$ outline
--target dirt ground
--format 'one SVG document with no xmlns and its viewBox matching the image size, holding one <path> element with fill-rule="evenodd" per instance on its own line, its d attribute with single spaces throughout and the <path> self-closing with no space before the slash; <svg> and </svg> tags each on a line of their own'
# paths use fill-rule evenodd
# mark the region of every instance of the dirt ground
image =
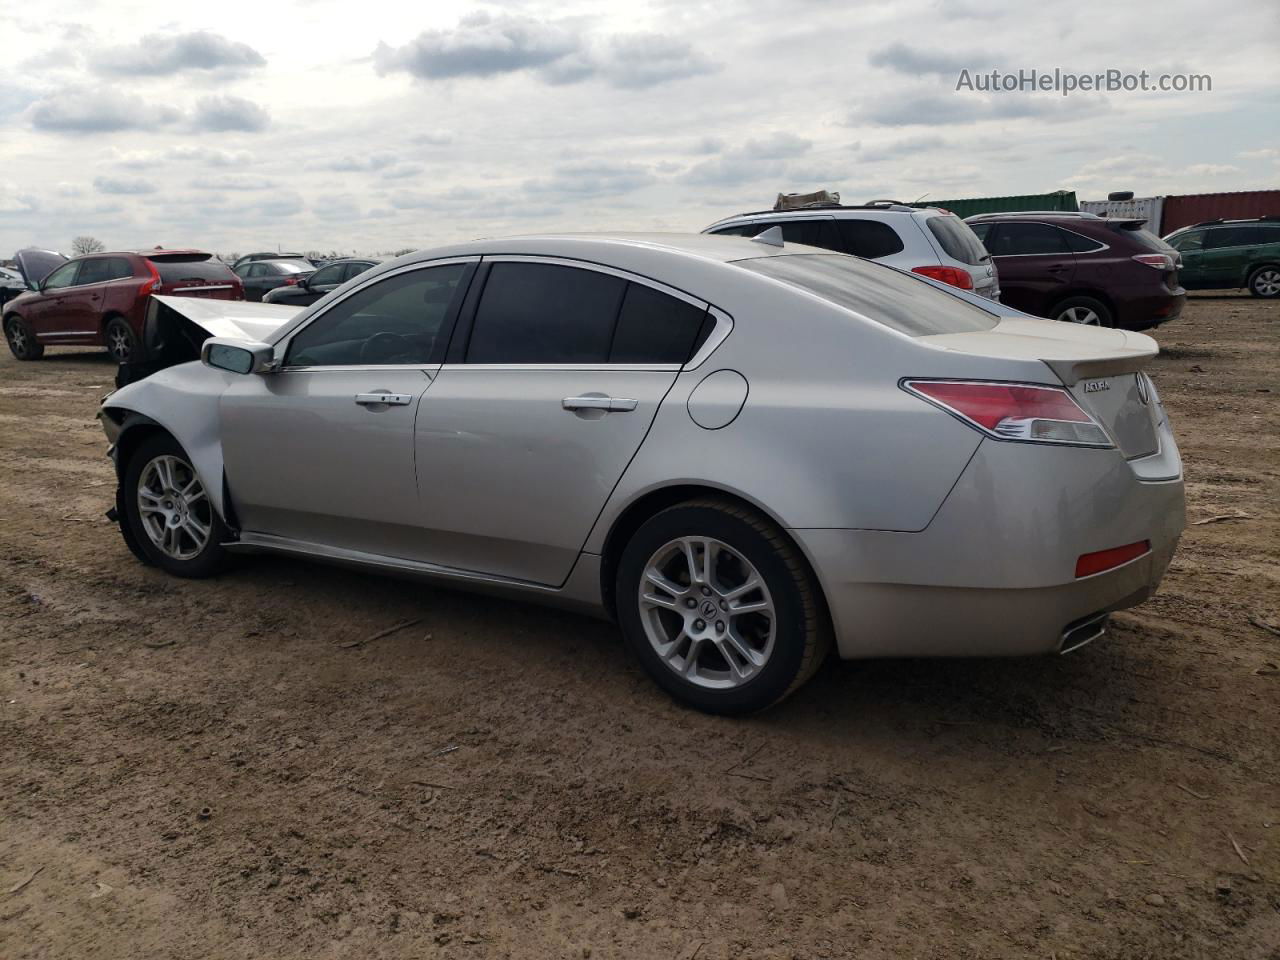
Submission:
<svg viewBox="0 0 1280 960">
<path fill-rule="evenodd" d="M 1280 635 L 1255 623 L 1280 623 L 1280 304 L 1228 296 L 1195 296 L 1184 317 L 1157 332 L 1165 351 L 1152 369 L 1183 447 L 1191 521 L 1230 517 L 1189 527 L 1159 596 L 1119 616 L 1107 638 L 1065 659 L 833 663 L 783 707 L 749 720 L 714 719 L 674 706 L 630 662 L 611 626 L 571 615 L 279 559 L 255 558 L 217 581 L 179 582 L 137 564 L 104 517 L 114 481 L 94 412 L 114 373 L 103 353 L 54 350 L 39 364 L 0 363 L 0 958 L 570 957 L 1151 958 L 1280 958 Z M 405 619 L 417 625 L 361 645 L 351 645 Z"/>
</svg>

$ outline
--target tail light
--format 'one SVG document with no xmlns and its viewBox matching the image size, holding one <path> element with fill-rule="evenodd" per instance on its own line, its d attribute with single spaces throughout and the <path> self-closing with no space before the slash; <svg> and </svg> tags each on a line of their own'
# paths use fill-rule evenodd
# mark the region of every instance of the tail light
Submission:
<svg viewBox="0 0 1280 960">
<path fill-rule="evenodd" d="M 143 262 L 145 262 L 151 274 L 150 278 L 144 282 L 139 292 L 139 296 L 145 297 L 154 292 L 156 288 L 161 284 L 161 278 L 156 267 L 149 259 Z"/>
<path fill-rule="evenodd" d="M 284 278 L 283 285 L 297 285 L 300 279 L 295 275 L 289 275 Z"/>
<path fill-rule="evenodd" d="M 1163 254 L 1140 254 L 1132 256 L 1132 260 L 1146 265 L 1163 272 L 1172 271 L 1175 267 L 1174 259 L 1170 256 Z"/>
<path fill-rule="evenodd" d="M 904 389 L 945 410 L 981 432 L 995 439 L 1105 447 L 1115 446 L 1103 427 L 1079 405 L 1069 391 L 1062 387 L 975 381 L 905 380 L 902 385 Z"/>
<path fill-rule="evenodd" d="M 1075 571 L 1075 578 L 1082 578 L 1106 571 L 1130 562 L 1150 552 L 1150 541 L 1145 540 L 1134 543 L 1082 555 L 1077 560 Z"/>
<path fill-rule="evenodd" d="M 975 289 L 972 277 L 968 271 L 948 266 L 918 266 L 913 268 L 911 272 L 923 275 L 935 280 L 966 290 Z"/>
</svg>

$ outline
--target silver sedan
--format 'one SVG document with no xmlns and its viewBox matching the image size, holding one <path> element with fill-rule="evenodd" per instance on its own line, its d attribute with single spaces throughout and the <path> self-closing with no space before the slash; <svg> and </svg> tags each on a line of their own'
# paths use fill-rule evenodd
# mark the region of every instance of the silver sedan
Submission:
<svg viewBox="0 0 1280 960">
<path fill-rule="evenodd" d="M 661 687 L 695 707 L 728 714 L 757 710 L 781 700 L 812 676 L 833 643 L 842 658 L 1064 653 L 1101 635 L 1109 612 L 1139 603 L 1155 591 L 1185 524 L 1181 460 L 1163 408 L 1143 366 L 1158 350 L 1148 336 L 1044 321 L 873 262 L 786 243 L 773 230 L 754 239 L 696 235 L 568 236 L 487 240 L 413 254 L 371 269 L 301 311 L 258 305 L 177 305 L 209 332 L 200 361 L 171 366 L 112 393 L 100 409 L 120 481 L 114 514 L 134 555 L 177 576 L 209 577 L 241 551 L 275 552 L 543 601 L 616 619 L 631 651 Z"/>
</svg>

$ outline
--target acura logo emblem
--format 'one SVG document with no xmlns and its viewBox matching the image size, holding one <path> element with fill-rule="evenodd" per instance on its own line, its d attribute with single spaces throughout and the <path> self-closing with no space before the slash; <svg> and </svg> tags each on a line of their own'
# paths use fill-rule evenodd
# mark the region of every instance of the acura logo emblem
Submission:
<svg viewBox="0 0 1280 960">
<path fill-rule="evenodd" d="M 716 608 L 715 604 L 712 601 L 708 600 L 703 602 L 702 613 L 707 617 L 715 616 Z"/>
</svg>

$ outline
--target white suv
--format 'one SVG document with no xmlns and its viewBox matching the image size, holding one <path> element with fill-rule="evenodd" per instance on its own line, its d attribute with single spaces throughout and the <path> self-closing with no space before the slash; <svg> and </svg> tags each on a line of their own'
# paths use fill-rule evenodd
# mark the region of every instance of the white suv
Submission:
<svg viewBox="0 0 1280 960">
<path fill-rule="evenodd" d="M 728 217 L 704 229 L 704 233 L 737 235 L 752 237 L 773 226 L 781 226 L 783 241 L 819 247 L 880 261 L 908 272 L 914 272 L 991 299 L 999 300 L 998 276 L 990 256 L 972 229 L 960 218 L 940 208 L 916 208 L 898 203 L 884 201 L 858 206 L 825 204 L 781 211 L 760 211 Z"/>
</svg>

